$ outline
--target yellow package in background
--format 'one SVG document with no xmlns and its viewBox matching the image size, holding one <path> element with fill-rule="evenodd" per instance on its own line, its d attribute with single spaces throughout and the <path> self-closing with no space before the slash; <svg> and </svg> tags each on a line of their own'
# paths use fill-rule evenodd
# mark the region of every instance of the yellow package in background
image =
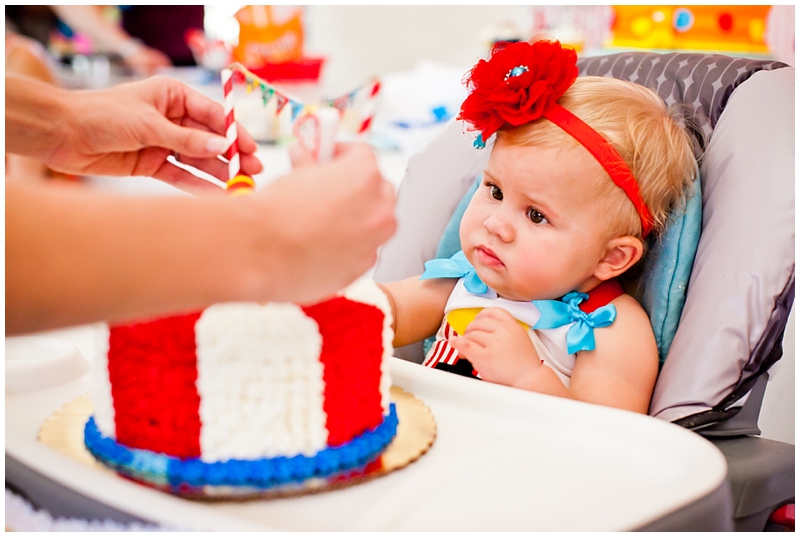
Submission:
<svg viewBox="0 0 800 537">
<path fill-rule="evenodd" d="M 235 14 L 240 26 L 238 45 L 233 50 L 234 59 L 249 68 L 256 69 L 268 64 L 298 61 L 303 58 L 303 37 L 302 8 L 294 6 L 245 6 Z"/>
</svg>

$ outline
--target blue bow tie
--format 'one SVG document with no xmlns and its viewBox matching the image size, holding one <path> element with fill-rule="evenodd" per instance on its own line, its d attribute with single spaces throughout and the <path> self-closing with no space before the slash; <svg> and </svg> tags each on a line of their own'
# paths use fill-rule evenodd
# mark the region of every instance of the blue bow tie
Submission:
<svg viewBox="0 0 800 537">
<path fill-rule="evenodd" d="M 488 291 L 488 286 L 480 280 L 473 266 L 467 261 L 463 251 L 460 250 L 449 259 L 435 259 L 425 263 L 425 270 L 420 279 L 447 278 L 465 278 L 464 284 L 466 289 L 471 293 L 478 294 L 486 294 Z"/>
<path fill-rule="evenodd" d="M 594 329 L 610 326 L 616 318 L 616 308 L 610 303 L 588 314 L 579 309 L 579 304 L 588 298 L 588 294 L 572 291 L 559 300 L 535 300 L 531 302 L 539 309 L 541 316 L 532 329 L 551 329 L 574 323 L 568 330 L 566 340 L 568 353 L 572 354 L 584 350 L 594 350 L 595 346 Z M 467 261 L 463 251 L 459 251 L 449 259 L 435 259 L 425 263 L 425 270 L 420 279 L 447 278 L 465 278 L 464 285 L 467 291 L 474 294 L 487 294 L 488 286 L 480 280 L 473 266 Z"/>
<path fill-rule="evenodd" d="M 539 309 L 541 316 L 533 328 L 538 329 L 550 329 L 574 323 L 568 330 L 566 339 L 567 345 L 567 352 L 571 354 L 584 350 L 594 350 L 595 346 L 594 329 L 610 326 L 616 318 L 616 307 L 612 304 L 607 304 L 588 314 L 579 308 L 579 304 L 588 298 L 587 294 L 573 291 L 564 296 L 561 301 L 553 300 L 533 300 L 534 305 Z"/>
</svg>

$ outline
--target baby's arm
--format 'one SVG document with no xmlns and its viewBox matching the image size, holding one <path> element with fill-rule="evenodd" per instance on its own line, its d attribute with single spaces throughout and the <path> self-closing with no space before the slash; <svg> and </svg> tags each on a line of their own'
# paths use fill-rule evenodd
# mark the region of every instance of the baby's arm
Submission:
<svg viewBox="0 0 800 537">
<path fill-rule="evenodd" d="M 462 357 L 469 359 L 484 380 L 532 391 L 645 413 L 648 409 L 658 370 L 657 350 L 649 320 L 640 305 L 630 296 L 624 295 L 613 301 L 618 316 L 612 326 L 595 330 L 596 350 L 579 352 L 568 389 L 553 370 L 543 365 L 527 333 L 508 312 L 497 308 L 485 309 L 468 327 L 465 336 L 451 338 L 451 344 Z"/>
<path fill-rule="evenodd" d="M 603 405 L 647 413 L 658 373 L 658 351 L 651 325 L 647 314 L 635 299 L 628 295 L 623 295 L 612 302 L 617 310 L 617 318 L 610 327 L 595 330 L 596 346 L 595 351 L 583 351 L 578 354 L 569 389 L 576 399 Z"/>
<path fill-rule="evenodd" d="M 399 347 L 419 341 L 435 334 L 441 323 L 447 301 L 457 281 L 456 279 L 435 279 L 419 280 L 419 276 L 386 284 L 378 284 L 386 294 L 392 307 L 393 319 L 393 328 L 395 333 L 394 346 Z"/>
</svg>

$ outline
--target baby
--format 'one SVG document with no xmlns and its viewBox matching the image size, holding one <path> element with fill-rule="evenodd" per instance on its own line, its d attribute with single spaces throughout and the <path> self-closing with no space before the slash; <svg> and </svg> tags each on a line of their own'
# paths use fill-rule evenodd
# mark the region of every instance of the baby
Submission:
<svg viewBox="0 0 800 537">
<path fill-rule="evenodd" d="M 637 264 L 645 250 L 645 237 L 662 229 L 671 209 L 682 199 L 695 174 L 695 159 L 688 134 L 672 118 L 661 98 L 640 85 L 602 77 L 577 77 L 576 53 L 551 40 L 531 43 L 514 43 L 496 48 L 488 61 L 480 60 L 467 77 L 470 92 L 458 116 L 479 132 L 475 145 L 479 148 L 496 131 L 497 137 L 479 187 L 470 202 L 459 227 L 462 250 L 450 259 L 429 261 L 422 276 L 384 285 L 395 314 L 395 346 L 402 346 L 436 334 L 436 340 L 423 364 L 523 389 L 646 413 L 658 371 L 657 347 L 648 316 L 638 302 L 624 292 L 618 278 Z"/>
</svg>

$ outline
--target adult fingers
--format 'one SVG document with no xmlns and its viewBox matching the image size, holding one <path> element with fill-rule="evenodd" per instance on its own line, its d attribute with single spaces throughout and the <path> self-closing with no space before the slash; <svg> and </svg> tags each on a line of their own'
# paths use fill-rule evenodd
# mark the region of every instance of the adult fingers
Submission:
<svg viewBox="0 0 800 537">
<path fill-rule="evenodd" d="M 159 116 L 146 125 L 146 134 L 147 138 L 144 142 L 145 146 L 155 146 L 165 148 L 185 156 L 197 158 L 213 157 L 222 154 L 227 148 L 229 144 L 226 138 L 200 129 L 186 127 L 173 123 L 163 116 Z"/>
<path fill-rule="evenodd" d="M 255 141 L 248 131 L 239 123 L 237 121 L 238 137 L 238 143 L 240 152 L 245 153 L 255 153 L 258 147 Z"/>
<path fill-rule="evenodd" d="M 223 182 L 225 182 L 230 179 L 230 171 L 228 162 L 220 159 L 219 157 L 197 158 L 179 154 L 177 159 L 180 163 L 200 170 L 210 175 Z M 240 173 L 252 177 L 263 171 L 263 166 L 256 156 L 252 155 L 240 155 Z"/>
<path fill-rule="evenodd" d="M 160 166 L 152 176 L 157 179 L 162 181 L 188 193 L 200 195 L 223 195 L 225 192 L 223 188 L 209 181 L 196 176 L 186 170 L 167 162 Z"/>
<path fill-rule="evenodd" d="M 288 147 L 289 154 L 292 167 L 294 169 L 309 165 L 315 164 L 316 162 L 313 157 L 313 155 L 298 142 L 293 142 Z"/>
<path fill-rule="evenodd" d="M 195 158 L 183 155 L 179 155 L 177 159 L 180 164 L 194 168 L 212 176 L 222 182 L 226 182 L 229 178 L 229 169 L 228 164 L 216 157 L 206 158 Z"/>
<path fill-rule="evenodd" d="M 260 160 L 253 154 L 240 154 L 240 164 L 242 173 L 251 177 L 262 172 L 264 167 Z"/>
<path fill-rule="evenodd" d="M 211 132 L 226 136 L 226 124 L 223 106 L 219 103 L 183 84 L 181 90 L 184 92 L 183 109 L 179 111 L 185 118 L 184 123 L 190 120 L 196 122 L 195 127 L 203 126 Z M 237 121 L 237 139 L 240 151 L 247 153 L 254 153 L 257 149 L 257 145 L 251 134 Z"/>
</svg>

